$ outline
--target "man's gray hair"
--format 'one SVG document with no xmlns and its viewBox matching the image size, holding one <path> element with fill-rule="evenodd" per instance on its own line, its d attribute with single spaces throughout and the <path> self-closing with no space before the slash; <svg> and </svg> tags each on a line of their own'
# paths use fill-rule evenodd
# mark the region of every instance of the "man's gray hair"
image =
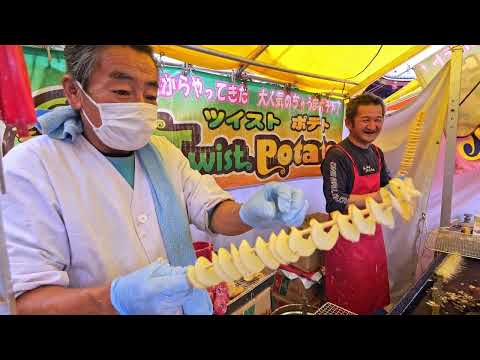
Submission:
<svg viewBox="0 0 480 360">
<path fill-rule="evenodd" d="M 67 68 L 67 72 L 72 75 L 75 80 L 79 81 L 83 88 L 87 89 L 89 80 L 95 66 L 100 49 L 113 45 L 66 45 L 64 51 Z M 153 55 L 153 49 L 147 45 L 118 45 L 129 47 L 135 50 L 149 55 L 154 63 L 156 65 L 158 65 Z"/>
</svg>

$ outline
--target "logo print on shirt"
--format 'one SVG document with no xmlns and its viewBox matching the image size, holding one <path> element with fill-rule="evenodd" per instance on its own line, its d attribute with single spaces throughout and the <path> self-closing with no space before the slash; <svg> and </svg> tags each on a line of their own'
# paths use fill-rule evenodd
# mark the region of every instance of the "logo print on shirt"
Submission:
<svg viewBox="0 0 480 360">
<path fill-rule="evenodd" d="M 364 174 L 370 174 L 376 172 L 376 169 L 375 168 L 370 166 L 371 165 L 365 165 L 364 164 L 363 169 Z"/>
</svg>

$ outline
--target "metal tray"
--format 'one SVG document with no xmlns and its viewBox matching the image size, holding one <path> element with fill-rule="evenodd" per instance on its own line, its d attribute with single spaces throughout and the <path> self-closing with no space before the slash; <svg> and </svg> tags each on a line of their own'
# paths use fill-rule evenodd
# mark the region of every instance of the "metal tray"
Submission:
<svg viewBox="0 0 480 360">
<path fill-rule="evenodd" d="M 446 254 L 442 253 L 438 253 L 430 264 L 427 270 L 423 274 L 415 283 L 402 297 L 393 308 L 388 315 L 407 315 L 412 313 L 425 296 L 428 290 L 433 286 L 434 282 L 432 278 L 433 274 L 436 269 L 446 256 Z"/>
</svg>

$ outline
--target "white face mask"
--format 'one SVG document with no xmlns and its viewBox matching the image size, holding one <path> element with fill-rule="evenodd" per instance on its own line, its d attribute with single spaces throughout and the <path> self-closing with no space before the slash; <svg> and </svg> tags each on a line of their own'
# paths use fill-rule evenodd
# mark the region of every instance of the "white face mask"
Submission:
<svg viewBox="0 0 480 360">
<path fill-rule="evenodd" d="M 145 146 L 149 141 L 156 124 L 157 118 L 157 106 L 152 104 L 142 103 L 96 103 L 83 89 L 80 83 L 77 80 L 77 84 L 82 92 L 97 109 L 98 109 L 102 123 L 100 127 L 95 127 L 83 109 L 82 110 L 83 114 L 91 126 L 98 138 L 107 146 L 115 150 L 132 151 L 137 150 Z"/>
</svg>

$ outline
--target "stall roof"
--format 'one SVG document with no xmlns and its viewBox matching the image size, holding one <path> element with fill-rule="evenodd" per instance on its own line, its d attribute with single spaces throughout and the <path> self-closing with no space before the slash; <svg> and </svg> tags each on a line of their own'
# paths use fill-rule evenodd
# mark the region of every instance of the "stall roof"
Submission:
<svg viewBox="0 0 480 360">
<path fill-rule="evenodd" d="M 399 99 L 410 95 L 418 92 L 421 88 L 421 86 L 418 80 L 412 80 L 406 85 L 401 89 L 385 99 L 384 100 L 385 103 L 388 104 L 398 100 Z"/>
<path fill-rule="evenodd" d="M 174 58 L 193 65 L 218 70 L 232 70 L 245 69 L 249 72 L 258 74 L 272 80 L 292 84 L 301 89 L 317 93 L 343 94 L 347 96 L 351 96 L 365 89 L 368 85 L 414 56 L 426 49 L 429 45 L 204 45 L 200 46 L 184 45 L 154 45 L 155 51 L 168 57 Z M 281 71 L 277 68 L 287 69 L 291 72 Z"/>
</svg>

